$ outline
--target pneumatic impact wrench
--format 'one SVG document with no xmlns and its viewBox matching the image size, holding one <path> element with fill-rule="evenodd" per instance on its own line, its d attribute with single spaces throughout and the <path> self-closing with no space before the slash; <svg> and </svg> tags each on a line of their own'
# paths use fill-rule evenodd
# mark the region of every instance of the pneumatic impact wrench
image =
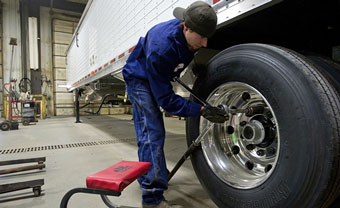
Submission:
<svg viewBox="0 0 340 208">
<path fill-rule="evenodd" d="M 189 147 L 188 149 L 177 163 L 173 169 L 169 174 L 168 177 L 168 181 L 172 180 L 171 179 L 185 161 L 194 151 L 200 145 L 202 141 L 210 130 L 215 126 L 215 123 L 209 123 L 209 124 L 201 133 Z M 211 105 L 210 104 L 201 98 L 194 92 L 184 83 L 177 77 L 175 77 L 174 80 L 187 90 L 194 97 L 202 104 L 205 106 Z M 225 111 L 226 122 L 229 118 L 228 115 L 230 114 L 241 113 L 245 113 L 249 111 L 248 109 L 230 109 L 225 105 L 221 105 L 217 106 L 219 107 Z"/>
</svg>

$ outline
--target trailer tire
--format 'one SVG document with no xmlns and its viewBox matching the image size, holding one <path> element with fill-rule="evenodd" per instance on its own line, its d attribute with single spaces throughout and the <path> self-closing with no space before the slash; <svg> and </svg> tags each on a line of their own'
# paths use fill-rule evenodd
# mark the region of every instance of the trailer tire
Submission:
<svg viewBox="0 0 340 208">
<path fill-rule="evenodd" d="M 329 208 L 339 208 L 340 206 L 340 195 L 332 204 Z"/>
<path fill-rule="evenodd" d="M 306 57 L 309 58 L 316 66 L 320 68 L 320 70 L 319 70 L 325 77 L 329 79 L 329 81 L 336 89 L 340 96 L 340 65 L 337 63 L 329 59 L 319 56 L 314 56 L 310 55 Z"/>
<path fill-rule="evenodd" d="M 243 44 L 226 49 L 217 55 L 208 63 L 207 70 L 199 75 L 194 85 L 193 90 L 213 105 L 225 104 L 229 107 L 246 107 L 255 103 L 263 105 L 262 109 L 258 114 L 246 116 L 242 114 L 229 115 L 229 121 L 223 124 L 217 124 L 204 140 L 199 148 L 192 154 L 191 159 L 195 171 L 202 185 L 217 206 L 238 208 L 245 207 L 285 207 L 289 208 L 310 207 L 327 207 L 338 197 L 340 188 L 340 162 L 339 153 L 340 133 L 339 97 L 322 74 L 305 57 L 287 49 L 263 44 Z M 189 117 L 186 123 L 186 130 L 188 146 L 198 136 L 203 127 L 210 123 L 202 117 Z M 251 122 L 264 127 L 262 141 L 250 147 L 248 142 L 256 140 L 248 140 L 244 125 Z M 269 154 L 269 150 L 262 147 L 274 148 L 273 154 Z M 260 122 L 251 120 L 269 116 Z M 258 151 L 264 149 L 265 155 Z M 248 121 L 242 124 L 242 118 Z"/>
<path fill-rule="evenodd" d="M 3 131 L 8 131 L 10 128 L 10 123 L 7 121 L 5 121 L 0 124 L 0 129 Z"/>
</svg>

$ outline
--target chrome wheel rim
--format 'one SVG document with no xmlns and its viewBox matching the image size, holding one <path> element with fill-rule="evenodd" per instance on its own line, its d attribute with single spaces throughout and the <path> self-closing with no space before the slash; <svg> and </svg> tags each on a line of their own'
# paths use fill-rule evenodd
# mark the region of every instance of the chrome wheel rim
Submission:
<svg viewBox="0 0 340 208">
<path fill-rule="evenodd" d="M 251 109 L 246 113 L 241 113 L 229 114 L 229 118 L 224 124 L 216 124 L 213 129 L 209 132 L 202 142 L 201 145 L 205 158 L 209 166 L 216 176 L 225 183 L 235 188 L 244 189 L 249 189 L 254 188 L 262 184 L 268 179 L 275 169 L 279 155 L 280 146 L 279 127 L 273 110 L 269 103 L 261 93 L 251 86 L 247 84 L 238 82 L 230 82 L 222 85 L 215 89 L 208 97 L 207 102 L 214 106 L 221 104 L 225 105 L 229 108 L 246 109 Z M 210 125 L 210 122 L 202 117 L 200 123 L 200 133 L 206 127 Z"/>
</svg>

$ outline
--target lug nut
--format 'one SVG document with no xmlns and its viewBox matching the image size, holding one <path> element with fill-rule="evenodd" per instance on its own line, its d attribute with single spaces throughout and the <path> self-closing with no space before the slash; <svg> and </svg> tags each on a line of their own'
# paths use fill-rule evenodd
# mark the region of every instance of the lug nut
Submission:
<svg viewBox="0 0 340 208">
<path fill-rule="evenodd" d="M 248 169 L 251 170 L 254 168 L 254 164 L 250 161 L 247 161 L 246 164 L 245 164 Z"/>
<path fill-rule="evenodd" d="M 251 97 L 249 93 L 247 92 L 243 92 L 242 95 L 242 99 L 247 102 L 249 101 Z"/>
<path fill-rule="evenodd" d="M 255 153 L 259 156 L 264 156 L 265 155 L 265 151 L 261 149 L 259 150 Z"/>
<path fill-rule="evenodd" d="M 231 149 L 233 154 L 236 155 L 240 152 L 240 148 L 239 147 L 235 145 L 234 147 L 233 145 Z"/>
</svg>

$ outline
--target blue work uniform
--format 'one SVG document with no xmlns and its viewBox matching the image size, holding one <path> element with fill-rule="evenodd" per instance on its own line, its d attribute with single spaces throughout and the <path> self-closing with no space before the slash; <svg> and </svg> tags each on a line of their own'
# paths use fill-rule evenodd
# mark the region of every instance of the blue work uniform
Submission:
<svg viewBox="0 0 340 208">
<path fill-rule="evenodd" d="M 148 204 L 159 204 L 163 199 L 163 192 L 168 188 L 166 164 L 163 149 L 164 145 L 165 133 L 163 117 L 161 112 L 159 106 L 169 113 L 183 117 L 194 116 L 200 116 L 201 105 L 197 103 L 189 101 L 175 94 L 172 88 L 171 82 L 175 76 L 179 75 L 191 61 L 195 54 L 189 50 L 181 27 L 180 26 L 181 20 L 175 19 L 169 21 L 158 24 L 149 30 L 145 38 L 141 37 L 128 59 L 126 64 L 123 68 L 123 74 L 126 85 L 129 98 L 132 104 L 135 129 L 137 137 L 138 151 L 139 161 L 151 162 L 151 170 L 145 175 L 138 180 L 142 189 L 142 202 Z"/>
</svg>

